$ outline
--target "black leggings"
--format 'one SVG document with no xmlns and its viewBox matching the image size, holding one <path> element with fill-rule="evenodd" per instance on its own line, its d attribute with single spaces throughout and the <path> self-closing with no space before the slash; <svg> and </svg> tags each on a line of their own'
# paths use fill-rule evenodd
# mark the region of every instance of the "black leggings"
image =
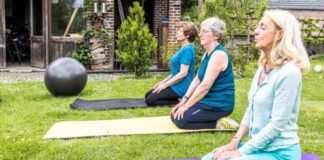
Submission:
<svg viewBox="0 0 324 160">
<path fill-rule="evenodd" d="M 200 104 L 195 104 L 195 105 L 191 107 L 186 111 L 184 113 L 183 119 L 178 120 L 173 118 L 173 115 L 171 115 L 171 119 L 178 128 L 185 129 L 206 129 L 215 128 L 218 120 L 224 117 L 226 117 L 232 113 L 232 111 L 218 111 L 211 109 L 207 109 L 207 107 L 203 108 L 199 106 L 203 106 Z"/>
<path fill-rule="evenodd" d="M 180 98 L 169 86 L 158 93 L 152 93 L 153 89 L 149 90 L 145 95 L 145 101 L 148 106 L 166 105 L 173 105 L 179 103 L 178 98 Z"/>
</svg>

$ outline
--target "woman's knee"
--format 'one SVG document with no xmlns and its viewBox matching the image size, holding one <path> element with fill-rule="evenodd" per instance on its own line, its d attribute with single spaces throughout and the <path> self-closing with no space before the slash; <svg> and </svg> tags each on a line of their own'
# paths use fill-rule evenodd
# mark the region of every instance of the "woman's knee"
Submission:
<svg viewBox="0 0 324 160">
<path fill-rule="evenodd" d="M 181 129 L 188 129 L 188 122 L 186 120 L 182 119 L 178 120 L 179 119 L 174 119 L 172 116 L 172 120 L 177 127 Z"/>
<path fill-rule="evenodd" d="M 155 104 L 154 100 L 152 98 L 148 97 L 145 98 L 145 103 L 149 106 L 154 106 Z"/>
</svg>

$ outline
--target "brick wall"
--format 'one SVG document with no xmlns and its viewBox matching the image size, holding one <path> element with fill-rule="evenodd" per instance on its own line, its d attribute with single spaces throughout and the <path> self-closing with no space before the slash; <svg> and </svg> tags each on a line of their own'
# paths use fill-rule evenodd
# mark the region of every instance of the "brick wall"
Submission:
<svg viewBox="0 0 324 160">
<path fill-rule="evenodd" d="M 114 39 L 115 35 L 114 30 L 114 0 L 102 0 L 102 2 L 106 1 L 106 5 L 110 7 L 107 8 L 110 9 L 106 12 L 108 13 L 103 14 L 103 16 L 106 21 L 107 22 L 104 22 L 105 29 L 110 33 L 111 37 L 113 42 L 111 42 L 111 46 L 108 51 L 109 53 L 109 64 L 112 65 L 113 65 L 114 57 Z M 110 67 L 113 68 L 113 66 Z"/>
<path fill-rule="evenodd" d="M 108 68 L 111 69 L 113 69 L 114 51 L 114 23 L 114 16 L 115 18 L 114 11 L 114 0 L 101 0 L 101 4 L 98 4 L 98 11 L 100 10 L 102 11 L 102 15 L 101 15 L 104 20 L 103 21 L 104 29 L 106 29 L 110 34 L 112 38 L 111 47 L 107 48 L 104 49 L 104 52 L 108 53 L 109 57 L 108 60 L 109 60 L 108 64 L 109 64 Z M 107 10 L 102 10 L 102 3 L 105 3 L 106 9 L 109 9 Z M 93 0 L 93 2 L 98 2 L 97 0 Z M 93 12 L 93 7 L 92 10 Z"/>
<path fill-rule="evenodd" d="M 154 14 L 154 20 L 153 29 L 154 27 L 153 33 L 156 38 L 158 35 L 158 28 L 159 24 L 162 20 L 164 18 L 168 18 L 168 0 L 155 0 L 154 9 L 155 13 Z"/>
<path fill-rule="evenodd" d="M 176 43 L 177 41 L 176 36 L 178 25 L 179 21 L 180 23 L 181 11 L 181 0 L 169 0 L 169 33 L 168 37 L 169 43 Z"/>
</svg>

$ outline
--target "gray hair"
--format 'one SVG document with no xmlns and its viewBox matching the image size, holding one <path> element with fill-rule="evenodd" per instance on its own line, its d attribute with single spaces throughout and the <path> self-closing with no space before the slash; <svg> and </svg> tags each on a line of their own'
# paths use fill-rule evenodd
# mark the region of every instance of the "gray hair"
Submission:
<svg viewBox="0 0 324 160">
<path fill-rule="evenodd" d="M 201 27 L 205 26 L 209 28 L 210 28 L 214 35 L 221 34 L 222 36 L 226 27 L 226 24 L 221 20 L 217 17 L 211 17 L 209 18 L 208 18 L 201 23 Z"/>
</svg>

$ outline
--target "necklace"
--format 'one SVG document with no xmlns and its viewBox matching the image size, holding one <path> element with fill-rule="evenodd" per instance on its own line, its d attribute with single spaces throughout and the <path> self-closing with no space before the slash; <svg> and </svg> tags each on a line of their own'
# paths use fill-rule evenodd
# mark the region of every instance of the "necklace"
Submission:
<svg viewBox="0 0 324 160">
<path fill-rule="evenodd" d="M 264 67 L 264 72 L 267 76 L 272 70 L 272 68 L 265 66 Z"/>
</svg>

